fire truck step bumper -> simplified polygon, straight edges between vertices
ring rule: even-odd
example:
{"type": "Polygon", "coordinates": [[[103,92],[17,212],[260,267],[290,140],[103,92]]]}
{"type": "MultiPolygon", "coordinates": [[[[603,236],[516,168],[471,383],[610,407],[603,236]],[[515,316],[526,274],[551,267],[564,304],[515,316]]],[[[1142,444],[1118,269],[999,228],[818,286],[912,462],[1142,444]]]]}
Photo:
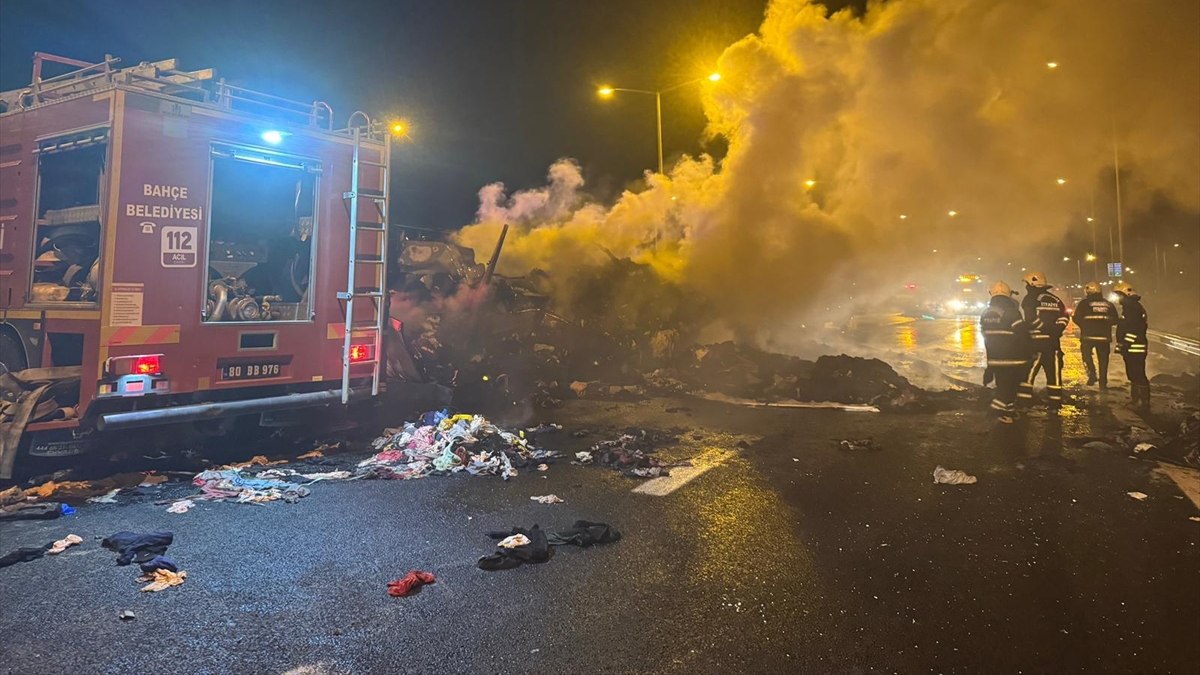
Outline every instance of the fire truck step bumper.
{"type": "MultiPolygon", "coordinates": [[[[157,409],[103,414],[97,419],[97,428],[102,431],[117,431],[142,427],[212,420],[224,417],[298,408],[313,407],[340,403],[341,390],[327,390],[318,392],[300,393],[256,399],[196,404],[157,409]]],[[[351,391],[351,399],[370,396],[370,389],[355,389],[351,391]]]]}

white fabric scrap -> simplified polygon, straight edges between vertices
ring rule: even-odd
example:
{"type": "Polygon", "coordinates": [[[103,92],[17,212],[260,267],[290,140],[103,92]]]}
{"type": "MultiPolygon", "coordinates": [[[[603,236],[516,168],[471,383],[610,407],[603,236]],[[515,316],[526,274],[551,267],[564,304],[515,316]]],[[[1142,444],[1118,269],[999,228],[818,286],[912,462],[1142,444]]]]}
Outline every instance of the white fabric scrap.
{"type": "Polygon", "coordinates": [[[977,477],[966,473],[960,470],[949,470],[937,465],[933,473],[933,479],[936,484],[960,485],[969,484],[975,484],[977,481],[977,477]]]}
{"type": "Polygon", "coordinates": [[[499,542],[497,546],[504,548],[515,548],[521,546],[527,545],[531,542],[524,534],[516,534],[508,537],[499,542]]]}
{"type": "Polygon", "coordinates": [[[565,503],[565,500],[553,494],[548,494],[550,495],[533,496],[529,499],[536,501],[541,504],[550,504],[565,503]]]}
{"type": "Polygon", "coordinates": [[[172,503],[167,510],[168,513],[179,514],[185,513],[196,504],[194,501],[189,499],[181,500],[172,503]]]}
{"type": "Polygon", "coordinates": [[[1147,494],[1137,491],[1126,492],[1128,496],[1137,500],[1142,501],[1148,498],[1147,494]]]}

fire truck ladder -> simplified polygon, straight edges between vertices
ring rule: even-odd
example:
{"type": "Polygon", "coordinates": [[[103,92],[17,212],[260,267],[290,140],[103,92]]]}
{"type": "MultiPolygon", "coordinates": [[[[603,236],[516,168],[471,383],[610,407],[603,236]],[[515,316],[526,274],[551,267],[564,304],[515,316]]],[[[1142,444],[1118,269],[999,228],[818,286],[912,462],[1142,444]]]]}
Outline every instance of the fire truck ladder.
{"type": "Polygon", "coordinates": [[[366,125],[350,129],[354,140],[350,190],[342,194],[349,210],[349,257],[347,291],[338,292],[337,298],[345,301],[345,330],[343,343],[341,400],[344,405],[350,398],[350,366],[372,364],[371,394],[378,395],[382,370],[382,333],[387,312],[386,265],[390,154],[386,135],[384,135],[380,161],[370,161],[360,157],[362,140],[375,138],[370,121],[361,113],[355,113],[366,119],[366,125]],[[357,299],[369,300],[372,304],[373,318],[369,320],[356,320],[354,310],[357,299]],[[370,200],[379,216],[379,222],[360,219],[360,200],[370,200]],[[352,345],[352,337],[370,335],[373,348],[365,358],[354,350],[361,349],[361,345],[352,345]],[[379,173],[380,189],[361,188],[363,170],[379,173]],[[367,231],[367,240],[373,240],[375,244],[370,252],[360,252],[358,237],[360,231],[367,231]],[[372,285],[359,286],[359,267],[372,269],[370,274],[363,275],[375,281],[372,285]]]}

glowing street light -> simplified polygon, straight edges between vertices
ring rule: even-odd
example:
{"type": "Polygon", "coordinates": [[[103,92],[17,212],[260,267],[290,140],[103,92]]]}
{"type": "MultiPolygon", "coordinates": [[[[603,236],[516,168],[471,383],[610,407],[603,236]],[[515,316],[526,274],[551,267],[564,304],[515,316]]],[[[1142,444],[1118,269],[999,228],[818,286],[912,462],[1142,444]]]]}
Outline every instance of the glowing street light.
{"type": "Polygon", "coordinates": [[[1088,223],[1094,222],[1094,218],[1089,216],[1089,217],[1086,218],[1086,222],[1090,222],[1088,223]]]}
{"type": "Polygon", "coordinates": [[[1059,66],[1058,62],[1054,61],[1049,61],[1047,62],[1046,63],[1046,67],[1051,70],[1057,69],[1058,65],[1059,66]]]}
{"type": "Polygon", "coordinates": [[[668,92],[706,80],[715,83],[721,79],[721,75],[716,71],[705,77],[692,80],[655,91],[615,87],[610,85],[603,85],[596,91],[599,96],[606,99],[613,97],[616,92],[623,92],[655,96],[656,104],[656,118],[658,161],[658,174],[665,174],[663,158],[662,123],[661,95],[668,92]]]}
{"type": "Polygon", "coordinates": [[[1097,256],[1091,253],[1087,253],[1085,257],[1085,260],[1089,262],[1093,262],[1097,260],[1097,256]]]}
{"type": "Polygon", "coordinates": [[[1066,184],[1066,179],[1061,177],[1056,179],[1056,183],[1061,186],[1066,184]]]}
{"type": "Polygon", "coordinates": [[[817,181],[813,179],[809,179],[804,181],[804,185],[808,188],[810,189],[814,187],[817,183],[817,181]]]}
{"type": "Polygon", "coordinates": [[[261,133],[261,139],[265,142],[272,145],[279,145],[283,140],[284,135],[282,131],[271,129],[273,130],[267,130],[261,133]]]}
{"type": "Polygon", "coordinates": [[[905,220],[908,218],[907,214],[900,214],[899,219],[904,220],[905,220]]]}
{"type": "Polygon", "coordinates": [[[409,131],[409,127],[407,123],[402,120],[396,120],[391,123],[390,128],[390,132],[394,135],[400,137],[404,137],[408,135],[409,131]]]}
{"type": "Polygon", "coordinates": [[[955,210],[951,210],[949,211],[948,212],[948,216],[951,217],[956,217],[959,213],[955,210]]]}
{"type": "Polygon", "coordinates": [[[1064,262],[1068,262],[1072,259],[1069,257],[1064,256],[1062,259],[1064,262]]]}

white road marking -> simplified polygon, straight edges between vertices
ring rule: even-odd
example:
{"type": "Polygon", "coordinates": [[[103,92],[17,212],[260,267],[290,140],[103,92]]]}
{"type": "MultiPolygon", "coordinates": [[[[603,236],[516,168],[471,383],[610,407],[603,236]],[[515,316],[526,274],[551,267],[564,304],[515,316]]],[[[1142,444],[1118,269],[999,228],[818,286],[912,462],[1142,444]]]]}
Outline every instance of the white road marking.
{"type": "Polygon", "coordinates": [[[711,469],[723,464],[735,455],[734,451],[717,448],[709,448],[691,460],[693,466],[674,467],[670,468],[668,476],[650,479],[632,490],[632,492],[654,496],[666,496],[711,469]]]}
{"type": "Polygon", "coordinates": [[[1200,510],[1200,470],[1186,468],[1159,462],[1159,470],[1171,478],[1191,501],[1200,510]]]}

